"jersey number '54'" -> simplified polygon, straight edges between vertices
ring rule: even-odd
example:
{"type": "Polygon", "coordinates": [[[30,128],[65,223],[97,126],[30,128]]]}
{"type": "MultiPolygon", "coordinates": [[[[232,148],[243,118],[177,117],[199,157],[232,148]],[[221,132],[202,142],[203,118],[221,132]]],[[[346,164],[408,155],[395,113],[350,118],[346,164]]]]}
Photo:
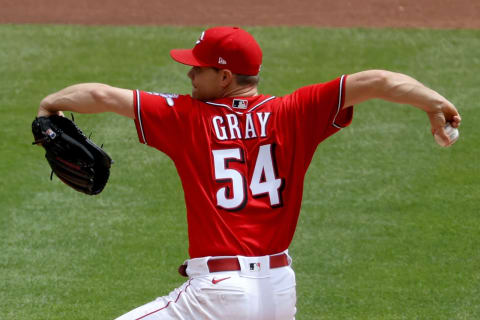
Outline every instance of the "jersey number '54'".
{"type": "MultiPolygon", "coordinates": [[[[226,186],[219,189],[216,194],[217,204],[218,206],[228,210],[240,210],[247,204],[247,187],[246,178],[237,170],[229,167],[229,162],[245,163],[243,152],[241,148],[212,150],[214,159],[215,177],[216,181],[220,183],[231,182],[233,191],[233,196],[230,195],[230,187],[226,186]]],[[[274,151],[274,145],[270,144],[266,144],[259,147],[258,155],[256,160],[253,174],[249,186],[251,192],[253,197],[257,197],[268,196],[271,207],[277,207],[282,206],[281,192],[284,186],[284,179],[277,177],[276,165],[274,151]]]]}

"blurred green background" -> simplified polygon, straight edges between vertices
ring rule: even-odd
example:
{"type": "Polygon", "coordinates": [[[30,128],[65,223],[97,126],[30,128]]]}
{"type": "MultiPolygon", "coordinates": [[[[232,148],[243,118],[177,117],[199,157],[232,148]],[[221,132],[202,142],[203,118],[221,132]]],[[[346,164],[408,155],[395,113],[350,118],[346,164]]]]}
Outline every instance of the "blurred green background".
{"type": "MultiPolygon", "coordinates": [[[[319,146],[306,178],[303,205],[296,234],[290,250],[297,275],[298,319],[480,319],[480,217],[480,175],[478,150],[480,135],[474,124],[479,121],[478,103],[480,60],[480,30],[435,30],[279,28],[256,27],[247,28],[258,40],[264,52],[260,92],[275,95],[287,94],[301,86],[330,80],[342,74],[375,68],[401,72],[412,76],[444,95],[457,106],[463,118],[459,141],[452,148],[442,148],[436,145],[430,133],[427,117],[419,109],[372,100],[357,107],[352,125],[319,146]]],[[[49,182],[50,171],[41,148],[32,146],[31,124],[40,100],[46,95],[72,84],[82,82],[101,82],[120,87],[170,93],[189,93],[188,67],[173,62],[167,53],[171,48],[192,47],[202,28],[158,27],[102,27],[27,25],[0,25],[0,229],[0,319],[111,319],[169,292],[184,282],[175,270],[187,257],[186,217],[181,185],[173,164],[165,155],[138,143],[133,121],[111,114],[76,116],[76,123],[99,144],[103,143],[114,160],[110,181],[101,195],[89,197],[69,189],[56,178],[49,182]]]]}

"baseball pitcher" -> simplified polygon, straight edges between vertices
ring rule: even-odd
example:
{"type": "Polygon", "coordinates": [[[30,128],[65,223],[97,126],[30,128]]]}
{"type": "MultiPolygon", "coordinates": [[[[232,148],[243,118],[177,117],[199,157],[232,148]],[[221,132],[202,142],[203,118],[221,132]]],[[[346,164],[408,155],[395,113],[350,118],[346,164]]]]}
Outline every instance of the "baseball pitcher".
{"type": "Polygon", "coordinates": [[[283,97],[260,94],[257,88],[262,60],[262,51],[255,39],[244,30],[234,27],[214,27],[203,32],[192,49],[177,49],[170,52],[172,59],[192,67],[187,73],[192,85],[192,95],[169,94],[122,89],[95,83],[80,84],[68,87],[43,99],[38,110],[38,117],[49,117],[67,110],[82,113],[114,112],[133,119],[140,142],[167,154],[174,162],[182,182],[186,202],[189,240],[189,258],[179,268],[179,273],[188,278],[184,284],[170,293],[121,316],[117,320],[204,319],[294,319],[296,312],[296,282],[288,249],[294,234],[301,205],[304,177],[317,147],[321,142],[351,124],[354,106],[369,99],[378,98],[397,103],[408,104],[425,111],[430,121],[431,131],[439,136],[447,145],[453,143],[443,129],[447,122],[457,129],[462,119],[453,104],[439,94],[406,75],[379,70],[371,70],[338,77],[328,82],[303,87],[283,97]]]}

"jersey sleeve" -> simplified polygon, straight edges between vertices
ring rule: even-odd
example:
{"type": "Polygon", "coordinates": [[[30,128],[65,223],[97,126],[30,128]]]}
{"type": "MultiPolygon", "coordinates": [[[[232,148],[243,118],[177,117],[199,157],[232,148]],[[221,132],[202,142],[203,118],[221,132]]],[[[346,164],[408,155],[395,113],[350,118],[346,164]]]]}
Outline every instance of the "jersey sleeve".
{"type": "Polygon", "coordinates": [[[185,134],[185,116],[189,115],[184,111],[188,109],[189,97],[175,95],[145,92],[138,90],[134,90],[134,101],[135,123],[140,143],[146,144],[163,152],[172,157],[182,144],[183,138],[185,134]]]}
{"type": "Polygon", "coordinates": [[[343,108],[345,96],[345,83],[347,76],[345,75],[329,82],[307,86],[297,90],[287,97],[286,101],[287,107],[291,116],[302,120],[297,122],[297,130],[303,133],[305,139],[310,139],[315,148],[321,142],[341,129],[350,125],[353,115],[353,105],[347,108],[343,108]]]}

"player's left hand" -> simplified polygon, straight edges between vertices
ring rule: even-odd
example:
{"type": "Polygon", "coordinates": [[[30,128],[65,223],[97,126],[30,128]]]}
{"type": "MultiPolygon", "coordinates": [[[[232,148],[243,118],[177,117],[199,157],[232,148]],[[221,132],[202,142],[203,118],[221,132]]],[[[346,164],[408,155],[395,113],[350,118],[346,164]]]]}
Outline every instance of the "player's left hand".
{"type": "Polygon", "coordinates": [[[45,108],[44,108],[41,106],[40,106],[37,113],[37,118],[44,117],[48,117],[56,115],[64,117],[64,113],[61,111],[50,111],[45,108]]]}
{"type": "Polygon", "coordinates": [[[82,131],[70,119],[57,115],[46,117],[42,116],[35,119],[32,124],[32,131],[35,140],[33,144],[41,145],[46,151],[45,156],[54,174],[63,182],[77,191],[90,195],[94,195],[100,193],[104,188],[108,180],[112,161],[109,155],[100,147],[84,135],[82,131]]]}

